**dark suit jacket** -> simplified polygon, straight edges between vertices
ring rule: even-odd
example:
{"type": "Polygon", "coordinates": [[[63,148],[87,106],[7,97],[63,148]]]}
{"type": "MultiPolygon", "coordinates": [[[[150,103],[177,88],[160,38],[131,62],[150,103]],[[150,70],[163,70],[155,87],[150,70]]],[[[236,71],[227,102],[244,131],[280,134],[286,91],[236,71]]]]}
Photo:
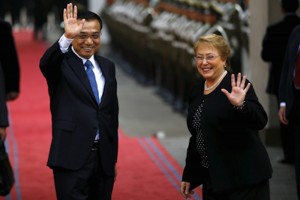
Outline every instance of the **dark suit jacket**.
{"type": "Polygon", "coordinates": [[[61,167],[74,170],[79,169],[87,159],[90,153],[97,129],[100,131],[100,147],[99,149],[104,170],[108,175],[114,175],[114,167],[117,161],[118,147],[118,111],[117,86],[115,75],[115,66],[113,62],[103,57],[95,55],[95,59],[99,65],[105,78],[105,84],[101,104],[98,105],[94,96],[90,85],[81,59],[75,55],[71,48],[67,53],[63,54],[60,49],[58,41],[45,52],[40,61],[40,68],[47,81],[50,99],[50,106],[52,117],[52,140],[48,162],[48,166],[53,167],[61,167]]]}
{"type": "Polygon", "coordinates": [[[0,65],[0,127],[7,127],[9,123],[8,122],[8,115],[7,111],[6,100],[5,90],[4,79],[1,64],[0,65]]]}
{"type": "Polygon", "coordinates": [[[187,152],[186,164],[183,174],[183,181],[187,181],[191,183],[192,188],[193,188],[203,183],[203,178],[208,175],[203,173],[205,172],[201,166],[201,158],[196,148],[196,137],[197,133],[193,126],[193,122],[194,114],[204,98],[203,108],[201,114],[201,128],[204,138],[209,165],[209,172],[213,188],[217,191],[221,191],[234,189],[259,183],[270,178],[272,174],[271,164],[265,148],[259,137],[258,131],[264,128],[267,122],[267,115],[262,106],[259,102],[252,85],[246,95],[246,106],[244,110],[239,111],[233,107],[225,95],[221,91],[221,87],[231,91],[231,77],[228,73],[218,87],[213,92],[208,95],[203,96],[204,81],[200,81],[199,85],[196,86],[190,98],[187,121],[188,126],[191,136],[187,152]]]}
{"type": "Polygon", "coordinates": [[[278,91],[279,85],[282,66],[283,61],[288,40],[289,37],[292,31],[296,26],[300,24],[300,18],[296,14],[292,15],[287,15],[280,21],[267,27],[267,29],[262,43],[262,47],[261,56],[264,61],[270,62],[269,75],[267,85],[266,92],[278,96],[278,91]]]}
{"type": "Polygon", "coordinates": [[[5,80],[5,91],[6,93],[14,91],[15,92],[19,92],[20,88],[19,87],[20,77],[19,66],[19,62],[16,48],[15,43],[12,32],[12,28],[10,24],[7,22],[0,20],[0,62],[2,66],[5,80]]]}
{"type": "Polygon", "coordinates": [[[296,63],[297,55],[298,50],[300,42],[300,25],[294,29],[290,36],[287,47],[283,64],[282,68],[282,72],[280,81],[279,90],[279,102],[286,102],[286,116],[289,118],[292,108],[294,104],[294,82],[293,84],[294,76],[294,72],[296,63]]]}

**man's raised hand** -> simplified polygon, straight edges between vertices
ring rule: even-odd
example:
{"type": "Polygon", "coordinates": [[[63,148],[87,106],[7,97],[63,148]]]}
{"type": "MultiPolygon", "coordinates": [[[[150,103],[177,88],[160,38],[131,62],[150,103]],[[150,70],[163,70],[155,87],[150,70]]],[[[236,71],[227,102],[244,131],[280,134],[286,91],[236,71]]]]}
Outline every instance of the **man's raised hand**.
{"type": "Polygon", "coordinates": [[[66,37],[70,39],[74,39],[80,32],[82,28],[85,21],[85,19],[79,20],[77,20],[77,14],[78,12],[76,4],[73,8],[73,4],[72,3],[68,3],[66,8],[64,8],[63,15],[64,22],[64,26],[65,34],[64,32],[65,37],[66,37]]]}

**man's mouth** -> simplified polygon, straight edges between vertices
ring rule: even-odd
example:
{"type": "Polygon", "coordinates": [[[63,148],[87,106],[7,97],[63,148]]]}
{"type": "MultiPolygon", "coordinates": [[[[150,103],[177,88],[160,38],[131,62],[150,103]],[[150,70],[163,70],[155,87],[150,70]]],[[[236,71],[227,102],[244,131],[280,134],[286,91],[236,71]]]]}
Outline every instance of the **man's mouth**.
{"type": "Polygon", "coordinates": [[[94,49],[91,47],[84,47],[83,50],[86,51],[92,51],[94,49]]]}

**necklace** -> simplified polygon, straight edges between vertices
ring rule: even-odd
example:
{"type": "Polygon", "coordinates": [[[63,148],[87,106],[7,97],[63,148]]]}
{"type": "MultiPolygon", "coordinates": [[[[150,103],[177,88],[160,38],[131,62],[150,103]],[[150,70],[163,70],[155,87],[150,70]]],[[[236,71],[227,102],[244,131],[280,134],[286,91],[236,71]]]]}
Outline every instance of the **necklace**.
{"type": "Polygon", "coordinates": [[[204,86],[204,90],[210,90],[216,87],[221,81],[225,76],[227,73],[227,71],[225,70],[218,80],[212,85],[209,87],[207,87],[206,82],[205,80],[204,86]]]}

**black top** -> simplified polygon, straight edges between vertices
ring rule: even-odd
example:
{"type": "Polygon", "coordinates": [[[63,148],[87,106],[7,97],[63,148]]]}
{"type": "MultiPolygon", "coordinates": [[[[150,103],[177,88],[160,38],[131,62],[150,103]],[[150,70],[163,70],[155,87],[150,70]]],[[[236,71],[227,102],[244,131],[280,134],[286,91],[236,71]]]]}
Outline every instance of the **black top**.
{"type": "Polygon", "coordinates": [[[191,136],[187,152],[186,164],[183,175],[183,180],[191,183],[192,188],[197,186],[203,183],[203,179],[201,174],[204,170],[202,160],[196,145],[197,131],[194,127],[194,117],[197,112],[199,105],[203,105],[201,112],[201,129],[205,145],[209,167],[210,176],[214,189],[220,191],[255,184],[270,178],[272,173],[270,161],[265,148],[259,137],[258,131],[264,128],[267,123],[267,115],[259,101],[252,86],[247,93],[245,100],[245,106],[243,110],[238,110],[232,106],[225,95],[221,92],[221,88],[226,88],[230,93],[231,89],[231,80],[229,72],[216,89],[211,93],[207,95],[203,95],[204,85],[203,80],[198,83],[190,96],[187,123],[191,136]]]}
{"type": "Polygon", "coordinates": [[[204,95],[202,100],[197,103],[199,103],[197,106],[197,104],[194,106],[198,108],[196,108],[191,120],[192,128],[196,133],[196,147],[201,158],[201,165],[206,168],[210,167],[209,166],[209,164],[207,156],[205,143],[204,134],[201,127],[202,112],[203,106],[205,100],[205,96],[204,95]]]}

